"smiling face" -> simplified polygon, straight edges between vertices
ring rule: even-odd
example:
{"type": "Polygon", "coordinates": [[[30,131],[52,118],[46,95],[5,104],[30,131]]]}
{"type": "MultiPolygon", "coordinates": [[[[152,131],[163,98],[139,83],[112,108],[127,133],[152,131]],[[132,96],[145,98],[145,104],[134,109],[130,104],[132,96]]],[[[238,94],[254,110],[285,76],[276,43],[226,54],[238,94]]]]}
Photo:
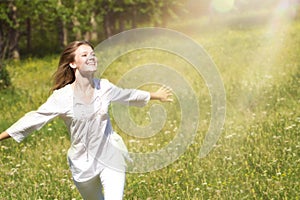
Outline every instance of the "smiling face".
{"type": "Polygon", "coordinates": [[[76,69],[81,73],[92,73],[96,72],[97,68],[97,59],[95,55],[94,50],[88,45],[80,45],[75,52],[75,55],[74,62],[70,63],[70,65],[71,67],[76,69]]]}

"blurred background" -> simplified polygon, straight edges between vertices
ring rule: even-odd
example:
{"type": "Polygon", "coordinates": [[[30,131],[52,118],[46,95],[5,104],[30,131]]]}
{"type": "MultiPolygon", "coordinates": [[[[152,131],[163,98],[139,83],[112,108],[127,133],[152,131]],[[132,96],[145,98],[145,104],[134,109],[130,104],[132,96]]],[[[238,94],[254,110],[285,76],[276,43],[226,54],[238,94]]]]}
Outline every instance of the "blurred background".
{"type": "Polygon", "coordinates": [[[199,32],[214,27],[227,26],[237,28],[242,28],[269,23],[274,14],[278,16],[283,15],[295,19],[299,16],[299,0],[267,0],[263,1],[257,0],[163,0],[91,0],[87,1],[73,0],[20,0],[12,1],[0,0],[0,60],[9,58],[18,59],[25,56],[43,56],[50,54],[61,52],[62,48],[68,43],[74,40],[87,40],[97,44],[109,37],[122,31],[139,27],[165,27],[174,29],[188,34],[194,32],[199,32]]]}

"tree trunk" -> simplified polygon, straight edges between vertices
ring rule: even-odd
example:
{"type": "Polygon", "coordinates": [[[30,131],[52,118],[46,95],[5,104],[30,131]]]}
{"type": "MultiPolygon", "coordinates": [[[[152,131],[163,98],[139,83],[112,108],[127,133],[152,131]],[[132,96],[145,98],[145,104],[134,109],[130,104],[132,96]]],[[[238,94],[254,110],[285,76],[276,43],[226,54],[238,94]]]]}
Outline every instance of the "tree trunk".
{"type": "Polygon", "coordinates": [[[64,46],[67,46],[68,42],[68,28],[67,30],[66,26],[64,22],[63,30],[64,34],[63,41],[64,46]]]}
{"type": "Polygon", "coordinates": [[[97,26],[97,24],[95,19],[95,15],[94,11],[91,15],[90,21],[91,27],[90,31],[88,31],[85,35],[85,40],[90,41],[98,41],[97,26]]]}
{"type": "Polygon", "coordinates": [[[5,38],[5,34],[3,30],[5,30],[4,26],[5,26],[3,21],[0,20],[0,62],[6,58],[7,54],[7,47],[8,47],[7,43],[7,39],[5,38]]]}
{"type": "Polygon", "coordinates": [[[67,29],[65,27],[65,23],[60,19],[58,19],[58,35],[60,48],[63,49],[67,44],[67,29]]]}
{"type": "Polygon", "coordinates": [[[90,20],[92,28],[91,33],[91,40],[94,41],[98,41],[97,27],[98,29],[97,23],[95,17],[95,13],[93,12],[91,16],[91,22],[90,20]]]}
{"type": "Polygon", "coordinates": [[[80,27],[80,23],[76,17],[73,17],[72,21],[73,25],[73,32],[75,29],[75,39],[78,40],[82,40],[82,33],[80,28],[75,28],[74,30],[74,27],[80,27]]]}
{"type": "Polygon", "coordinates": [[[125,29],[125,22],[126,18],[125,20],[125,15],[122,13],[121,12],[119,19],[119,32],[123,32],[125,29]]]}
{"type": "Polygon", "coordinates": [[[29,52],[31,51],[31,20],[32,19],[28,18],[26,20],[26,36],[27,48],[26,46],[27,52],[29,52]]]}
{"type": "Polygon", "coordinates": [[[132,20],[132,27],[133,29],[137,28],[137,10],[136,6],[133,7],[132,20]]]}
{"type": "Polygon", "coordinates": [[[103,29],[104,27],[105,37],[107,38],[113,35],[111,28],[112,26],[112,21],[110,12],[108,12],[104,15],[103,20],[104,18],[103,27],[104,25],[103,29]]]}
{"type": "Polygon", "coordinates": [[[20,34],[18,28],[19,28],[19,24],[17,20],[17,8],[13,3],[13,1],[12,0],[9,4],[10,14],[11,15],[9,15],[13,23],[13,27],[10,27],[9,34],[8,33],[9,49],[9,57],[14,59],[19,61],[20,57],[18,45],[20,34]]]}
{"type": "MultiPolygon", "coordinates": [[[[67,33],[66,24],[64,20],[59,16],[58,19],[58,31],[59,45],[61,49],[62,49],[66,46],[68,41],[67,40],[67,33]]],[[[61,0],[58,0],[57,5],[59,7],[63,6],[62,5],[62,4],[61,0]]]]}
{"type": "MultiPolygon", "coordinates": [[[[72,29],[75,33],[75,39],[78,40],[82,40],[82,34],[83,36],[81,29],[76,27],[81,27],[80,21],[78,19],[76,15],[73,15],[71,19],[72,21],[72,29]]],[[[78,6],[77,2],[79,1],[75,1],[74,8],[73,7],[74,12],[78,12],[78,6]]]]}

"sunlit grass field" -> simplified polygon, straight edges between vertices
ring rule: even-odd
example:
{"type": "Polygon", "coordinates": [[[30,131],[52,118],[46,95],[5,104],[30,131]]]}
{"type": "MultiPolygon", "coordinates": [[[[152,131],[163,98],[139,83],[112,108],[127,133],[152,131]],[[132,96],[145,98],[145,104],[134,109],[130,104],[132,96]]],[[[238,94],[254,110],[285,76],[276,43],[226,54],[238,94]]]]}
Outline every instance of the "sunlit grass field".
{"type": "MultiPolygon", "coordinates": [[[[267,26],[254,26],[246,28],[226,27],[185,33],[202,45],[216,64],[223,80],[226,93],[226,120],[222,134],[214,148],[207,157],[200,159],[198,155],[210,122],[210,97],[203,79],[191,69],[187,70],[188,64],[163,52],[154,52],[150,51],[133,53],[115,62],[102,76],[115,83],[133,66],[153,61],[172,67],[181,73],[196,92],[200,112],[200,116],[196,138],[181,157],[170,165],[159,170],[140,174],[127,174],[124,199],[282,199],[300,199],[300,105],[300,22],[293,22],[281,26],[270,32],[267,26]]],[[[10,139],[0,143],[0,199],[81,199],[73,183],[67,164],[66,156],[69,145],[69,137],[65,126],[60,119],[56,119],[40,130],[34,133],[19,144],[10,139]]],[[[35,109],[47,99],[52,82],[51,77],[57,66],[58,54],[40,59],[28,58],[19,62],[11,62],[7,65],[13,86],[0,92],[0,130],[4,130],[27,112],[35,109]]],[[[180,105],[175,95],[174,103],[161,105],[167,110],[168,118],[162,130],[153,138],[135,140],[123,133],[115,123],[114,128],[122,135],[130,151],[137,152],[155,151],[170,142],[176,133],[180,118],[180,105]]],[[[144,108],[131,108],[131,114],[136,123],[148,123],[146,113],[150,106],[156,102],[152,102],[144,108]]],[[[145,89],[153,90],[158,87],[149,85],[145,89]]]]}

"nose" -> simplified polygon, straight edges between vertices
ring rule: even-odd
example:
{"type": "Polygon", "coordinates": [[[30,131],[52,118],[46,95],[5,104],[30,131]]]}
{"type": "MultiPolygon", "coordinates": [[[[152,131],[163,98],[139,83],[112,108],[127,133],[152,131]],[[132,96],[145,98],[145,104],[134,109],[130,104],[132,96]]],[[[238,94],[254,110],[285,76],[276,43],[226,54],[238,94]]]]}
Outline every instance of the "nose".
{"type": "Polygon", "coordinates": [[[88,56],[88,60],[91,60],[95,61],[97,59],[94,53],[93,53],[88,56]]]}

